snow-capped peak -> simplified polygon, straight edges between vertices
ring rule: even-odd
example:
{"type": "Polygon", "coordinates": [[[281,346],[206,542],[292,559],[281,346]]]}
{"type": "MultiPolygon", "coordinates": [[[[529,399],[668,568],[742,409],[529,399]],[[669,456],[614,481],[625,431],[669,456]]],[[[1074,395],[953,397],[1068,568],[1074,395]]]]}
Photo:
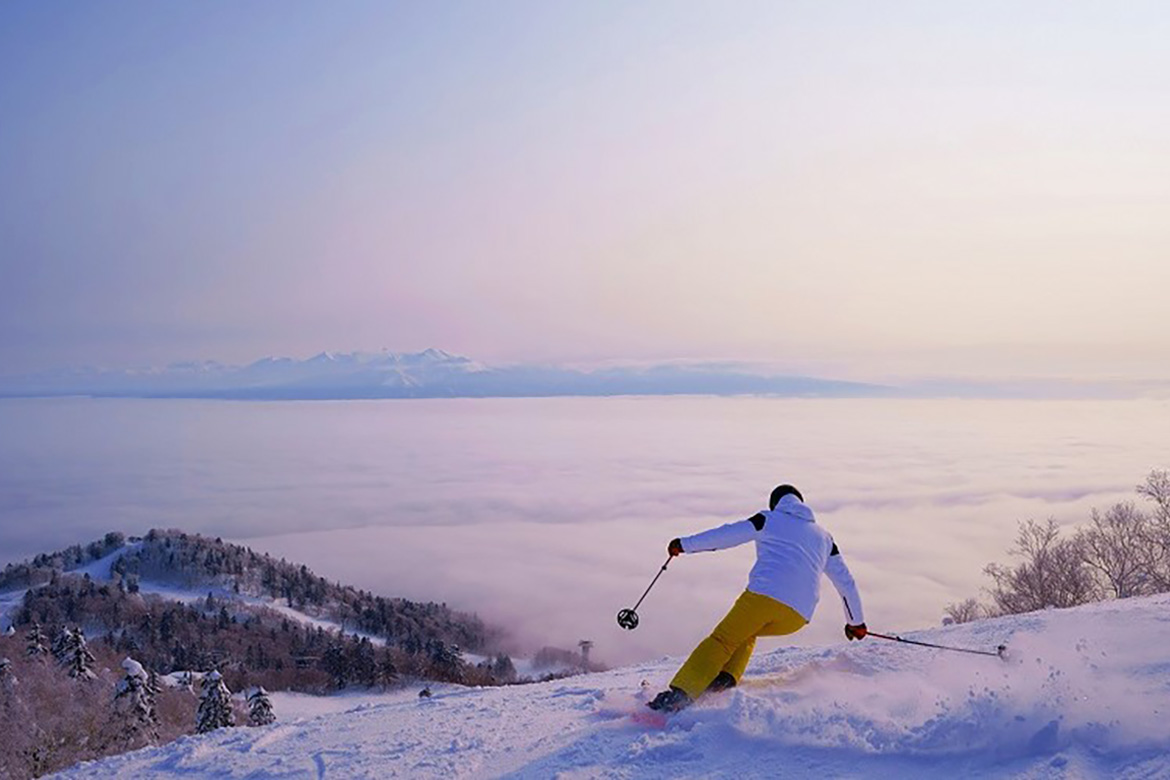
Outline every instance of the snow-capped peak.
{"type": "Polygon", "coordinates": [[[434,348],[429,348],[420,353],[419,352],[419,357],[434,361],[446,361],[456,359],[452,355],[440,349],[434,348]]]}

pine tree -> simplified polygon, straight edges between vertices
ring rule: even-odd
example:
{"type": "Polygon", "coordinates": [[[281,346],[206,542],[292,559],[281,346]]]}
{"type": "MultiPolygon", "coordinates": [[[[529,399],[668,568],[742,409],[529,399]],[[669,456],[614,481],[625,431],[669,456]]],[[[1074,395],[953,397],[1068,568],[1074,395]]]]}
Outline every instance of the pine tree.
{"type": "Polygon", "coordinates": [[[156,701],[161,694],[162,690],[161,680],[156,671],[152,669],[148,672],[147,679],[147,688],[152,698],[156,701]]]}
{"type": "Polygon", "coordinates": [[[150,677],[140,664],[128,656],[121,664],[127,675],[117,685],[115,696],[115,703],[122,702],[123,714],[126,724],[128,741],[135,742],[141,737],[145,737],[146,743],[153,744],[158,741],[158,720],[156,710],[155,690],[151,688],[150,677]]]}
{"type": "Polygon", "coordinates": [[[59,663],[64,664],[67,654],[67,647],[70,641],[70,630],[63,627],[56,632],[51,647],[51,652],[53,656],[59,663]]]}
{"type": "Polygon", "coordinates": [[[435,640],[429,646],[429,652],[433,671],[442,679],[457,682],[462,682],[463,676],[463,660],[461,651],[458,645],[445,643],[441,640],[435,640]]]}
{"type": "Polygon", "coordinates": [[[500,653],[492,660],[490,670],[494,678],[500,682],[510,682],[516,679],[517,673],[512,659],[506,654],[500,653]]]}
{"type": "Polygon", "coordinates": [[[390,649],[388,647],[384,652],[383,658],[378,665],[378,681],[383,686],[387,686],[392,684],[398,680],[398,670],[396,665],[393,660],[390,649]]]}
{"type": "Polygon", "coordinates": [[[218,671],[213,671],[204,676],[202,683],[200,702],[197,712],[197,718],[196,729],[197,733],[206,733],[222,727],[230,727],[235,725],[234,715],[231,705],[231,693],[223,682],[222,677],[218,671]]]}
{"type": "Polygon", "coordinates": [[[5,680],[11,672],[11,668],[12,662],[7,657],[0,657],[0,681],[5,680]]]}
{"type": "Polygon", "coordinates": [[[39,623],[34,622],[31,627],[27,635],[27,641],[26,652],[29,657],[40,660],[49,654],[50,651],[47,643],[47,639],[43,633],[39,623]]]}
{"type": "Polygon", "coordinates": [[[70,677],[79,680],[86,681],[96,678],[91,666],[97,661],[88,648],[84,633],[80,628],[76,627],[67,631],[65,640],[62,646],[62,653],[59,659],[60,663],[65,666],[70,677]]]}
{"type": "Polygon", "coordinates": [[[248,697],[249,711],[249,724],[253,726],[264,726],[275,722],[276,718],[272,709],[272,705],[267,692],[262,686],[256,686],[248,697]]]}
{"type": "Polygon", "coordinates": [[[357,681],[367,686],[372,686],[376,684],[378,676],[378,667],[375,649],[371,641],[366,637],[361,637],[352,662],[352,672],[357,681]]]}
{"type": "Polygon", "coordinates": [[[348,685],[351,674],[351,666],[350,661],[345,650],[341,645],[333,644],[324,653],[321,663],[324,671],[332,677],[334,686],[339,690],[343,689],[348,685]]]}

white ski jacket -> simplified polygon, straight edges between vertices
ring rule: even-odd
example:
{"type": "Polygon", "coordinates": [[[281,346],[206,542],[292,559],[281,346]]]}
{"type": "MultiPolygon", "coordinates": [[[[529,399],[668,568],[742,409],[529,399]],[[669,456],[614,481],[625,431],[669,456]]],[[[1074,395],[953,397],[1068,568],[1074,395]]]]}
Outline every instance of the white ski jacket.
{"type": "Polygon", "coordinates": [[[795,496],[790,494],[781,498],[774,510],[762,512],[748,519],[736,522],[680,539],[684,553],[727,549],[753,540],[756,544],[757,561],[750,573],[747,590],[770,597],[791,607],[807,620],[811,620],[819,599],[820,577],[823,571],[842,598],[847,623],[853,625],[864,623],[862,603],[854,580],[829,533],[816,524],[813,512],[795,496]]]}

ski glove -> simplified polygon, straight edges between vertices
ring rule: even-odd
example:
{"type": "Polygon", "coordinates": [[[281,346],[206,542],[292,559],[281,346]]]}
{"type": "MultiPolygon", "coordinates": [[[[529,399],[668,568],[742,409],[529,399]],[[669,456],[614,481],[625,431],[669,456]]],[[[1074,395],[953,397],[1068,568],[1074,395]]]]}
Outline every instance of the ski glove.
{"type": "Polygon", "coordinates": [[[677,538],[670,541],[668,545],[668,552],[671,557],[674,557],[684,552],[680,539],[677,538]]]}
{"type": "Polygon", "coordinates": [[[865,624],[863,623],[856,625],[852,625],[846,624],[844,631],[846,636],[850,640],[860,640],[864,639],[868,632],[865,624]]]}

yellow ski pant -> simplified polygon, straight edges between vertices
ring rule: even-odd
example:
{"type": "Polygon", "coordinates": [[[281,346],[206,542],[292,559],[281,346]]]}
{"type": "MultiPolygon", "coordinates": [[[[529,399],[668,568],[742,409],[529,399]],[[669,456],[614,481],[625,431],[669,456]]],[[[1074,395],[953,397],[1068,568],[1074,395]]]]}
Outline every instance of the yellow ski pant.
{"type": "Polygon", "coordinates": [[[708,637],[699,644],[672,680],[671,685],[682,690],[693,699],[701,695],[721,671],[727,672],[738,682],[744,673],[758,636],[776,636],[794,633],[807,624],[806,619],[787,605],[772,598],[745,590],[728,613],[708,637]]]}

